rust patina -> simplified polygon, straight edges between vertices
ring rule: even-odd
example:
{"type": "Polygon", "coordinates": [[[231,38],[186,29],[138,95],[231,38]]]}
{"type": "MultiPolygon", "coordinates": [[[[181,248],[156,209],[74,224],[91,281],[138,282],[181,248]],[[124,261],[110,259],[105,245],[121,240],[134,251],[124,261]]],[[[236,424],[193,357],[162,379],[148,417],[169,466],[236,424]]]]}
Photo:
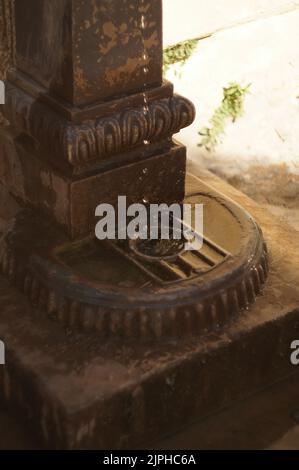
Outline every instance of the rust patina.
{"type": "MultiPolygon", "coordinates": [[[[26,322],[32,323],[32,342],[35,346],[35,356],[26,356],[18,362],[20,350],[10,355],[10,339],[15,346],[8,323],[4,329],[8,346],[8,367],[0,379],[2,395],[8,402],[17,403],[31,418],[48,446],[73,448],[110,445],[124,447],[140,432],[138,442],[166,430],[168,396],[173,396],[172,404],[187,403],[180,396],[182,388],[160,386],[163,393],[161,405],[166,410],[150,421],[152,428],[147,431],[145,423],[154,404],[152,397],[160,390],[159,381],[165,378],[160,369],[155,369],[155,394],[141,371],[133,367],[127,368],[127,354],[116,360],[110,356],[115,341],[122,341],[124,351],[128,340],[133,351],[147,349],[153,356],[156,349],[165,347],[165,354],[172,355],[174,350],[168,346],[172,340],[180,347],[180,341],[204,341],[208,333],[223,330],[255,301],[264,286],[268,272],[268,254],[260,228],[249,214],[197,176],[186,172],[186,148],[172,140],[173,135],[193,122],[196,113],[190,100],[174,94],[172,84],[162,79],[162,0],[15,0],[16,45],[14,66],[8,70],[6,86],[6,102],[2,112],[11,125],[0,130],[0,178],[2,189],[15,197],[17,204],[8,203],[0,246],[0,264],[3,276],[11,282],[10,292],[21,291],[27,297],[26,322]],[[176,252],[169,256],[152,257],[141,251],[139,243],[101,242],[95,239],[95,209],[101,202],[115,205],[118,195],[126,195],[128,203],[203,203],[205,208],[204,244],[197,252],[176,252]],[[89,367],[73,367],[75,361],[70,348],[67,363],[61,363],[69,385],[61,378],[57,351],[42,349],[55,340],[54,329],[60,339],[66,329],[69,343],[78,340],[76,351],[79,365],[89,346],[94,355],[89,367]],[[9,393],[9,382],[21,381],[22,394],[9,393]],[[46,392],[39,384],[47,382],[50,369],[54,378],[46,392]],[[27,398],[38,395],[38,406],[27,398]],[[133,389],[128,395],[121,392],[131,385],[133,389]],[[64,327],[59,330],[49,319],[64,327]],[[100,336],[103,350],[98,350],[100,336]],[[72,396],[70,411],[68,395],[72,396]]],[[[173,415],[169,421],[177,428],[184,422],[181,406],[178,420],[173,415]]],[[[200,383],[196,382],[197,392],[189,380],[189,388],[200,395],[200,383]]],[[[189,420],[193,413],[189,409],[185,419],[189,420]]],[[[170,385],[177,380],[167,376],[170,385]]]]}

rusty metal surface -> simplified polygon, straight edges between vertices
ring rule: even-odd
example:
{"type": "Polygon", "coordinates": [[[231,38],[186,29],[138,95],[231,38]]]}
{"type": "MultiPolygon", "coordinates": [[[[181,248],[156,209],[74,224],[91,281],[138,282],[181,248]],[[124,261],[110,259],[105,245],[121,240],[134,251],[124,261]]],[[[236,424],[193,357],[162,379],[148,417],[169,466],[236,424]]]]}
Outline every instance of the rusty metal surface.
{"type": "MultiPolygon", "coordinates": [[[[32,153],[37,148],[41,160],[49,160],[53,165],[49,172],[54,180],[57,176],[57,167],[69,176],[93,172],[94,176],[109,166],[119,166],[137,158],[137,149],[145,157],[156,153],[159,141],[163,152],[164,141],[193,121],[195,114],[194,106],[185,98],[173,95],[173,86],[169,83],[162,83],[162,12],[160,0],[148,1],[127,0],[123,2],[100,0],[85,1],[79,0],[66,0],[49,2],[42,0],[15,1],[16,40],[16,68],[12,67],[8,72],[8,80],[6,86],[6,104],[2,108],[15,134],[24,134],[32,140],[32,153]],[[141,14],[147,15],[141,35],[141,14]],[[151,142],[147,149],[142,148],[144,140],[151,142]],[[145,98],[148,108],[144,114],[145,98]],[[144,66],[148,72],[144,77],[144,66]]],[[[33,157],[31,166],[36,166],[33,157]]]]}
{"type": "MultiPolygon", "coordinates": [[[[12,0],[0,0],[0,80],[5,80],[7,71],[13,62],[14,50],[14,27],[12,7],[12,0]]],[[[8,124],[3,115],[2,110],[0,105],[0,126],[8,124]]]]}
{"type": "MultiPolygon", "coordinates": [[[[91,215],[101,200],[101,186],[107,192],[107,179],[114,192],[118,190],[119,172],[122,168],[124,172],[123,180],[135,179],[141,161],[161,155],[161,168],[170,167],[164,174],[180,172],[184,156],[179,155],[176,163],[171,147],[172,135],[191,123],[195,116],[194,106],[187,99],[173,94],[172,84],[162,82],[162,40],[161,1],[148,2],[128,1],[122,2],[99,0],[88,1],[70,0],[47,2],[43,0],[29,0],[25,5],[23,1],[17,0],[15,4],[16,28],[16,67],[9,70],[8,75],[6,101],[3,111],[12,126],[1,135],[0,161],[1,177],[17,197],[46,211],[74,237],[91,230],[91,215]],[[145,28],[137,42],[135,35],[139,33],[142,12],[146,15],[145,28]],[[127,171],[127,164],[136,162],[136,170],[127,171]],[[146,78],[140,75],[145,65],[149,69],[146,78]],[[83,80],[85,89],[77,84],[83,80]],[[144,63],[144,53],[148,58],[148,63],[144,63]],[[115,173],[105,174],[116,167],[115,173]],[[144,113],[145,95],[147,108],[144,113]]],[[[151,183],[147,191],[158,193],[151,183]]]]}
{"type": "MultiPolygon", "coordinates": [[[[26,294],[34,305],[42,309],[68,327],[97,332],[100,336],[143,337],[161,338],[171,336],[199,335],[224,325],[255,301],[262,288],[268,273],[267,251],[260,231],[249,215],[190,174],[187,178],[185,201],[194,200],[206,206],[205,232],[206,240],[199,252],[201,258],[210,261],[194,270],[191,275],[169,282],[164,278],[161,263],[156,267],[160,282],[156,282],[152,276],[138,265],[134,252],[118,250],[114,253],[106,244],[94,243],[93,238],[72,243],[46,221],[29,212],[21,213],[2,240],[0,261],[2,272],[26,294]],[[214,253],[211,246],[218,247],[214,253]],[[112,271],[107,279],[107,271],[112,271]]],[[[172,265],[162,260],[169,269],[179,268],[178,259],[172,265]]]]}
{"type": "MultiPolygon", "coordinates": [[[[177,259],[171,267],[165,260],[156,267],[159,271],[180,272],[177,286],[169,286],[161,275],[161,286],[143,290],[138,287],[125,292],[116,283],[107,290],[104,283],[81,277],[73,266],[64,265],[52,256],[64,239],[54,220],[69,234],[64,243],[70,244],[72,239],[79,243],[82,236],[94,236],[94,209],[102,202],[115,204],[118,195],[126,195],[130,202],[181,202],[184,194],[185,148],[173,145],[171,139],[174,133],[194,120],[195,114],[194,105],[184,98],[176,96],[167,84],[162,85],[162,0],[126,0],[121,3],[117,0],[55,0],[50,3],[44,0],[15,0],[16,33],[16,71],[9,72],[7,103],[4,108],[12,128],[1,134],[0,161],[1,178],[17,198],[50,216],[49,221],[38,213],[18,218],[15,226],[2,241],[2,270],[32,297],[67,322],[72,316],[73,302],[80,302],[74,309],[84,327],[102,332],[104,323],[108,333],[118,332],[122,335],[139,334],[158,336],[181,330],[183,334],[225,324],[229,318],[254,301],[267,276],[267,254],[259,228],[245,213],[195,179],[191,184],[194,194],[199,193],[202,186],[207,208],[210,249],[217,245],[218,233],[225,233],[224,248],[228,240],[234,241],[233,249],[221,253],[229,253],[213,264],[206,254],[200,253],[197,257],[209,261],[209,268],[197,273],[185,259],[177,259]],[[155,92],[146,94],[151,87],[155,92]]],[[[117,252],[119,263],[124,259],[132,260],[134,255],[117,252]]]]}
{"type": "Polygon", "coordinates": [[[40,152],[33,152],[32,147],[25,139],[9,131],[0,131],[0,179],[16,197],[38,210],[58,224],[73,238],[88,234],[94,233],[95,221],[95,208],[102,202],[109,202],[116,205],[118,195],[126,195],[131,203],[141,201],[146,196],[153,202],[163,201],[168,202],[182,200],[184,193],[184,183],[186,152],[183,146],[173,145],[168,141],[158,143],[156,147],[152,145],[150,150],[138,147],[136,151],[121,155],[121,166],[118,160],[110,162],[115,164],[116,169],[109,169],[88,173],[79,178],[69,177],[51,166],[45,160],[40,158],[40,152]]]}
{"type": "Polygon", "coordinates": [[[76,106],[80,106],[97,101],[106,101],[118,96],[124,96],[139,91],[144,85],[143,67],[146,65],[149,69],[147,80],[148,88],[161,85],[162,81],[162,15],[161,0],[146,0],[143,7],[138,0],[92,0],[86,1],[74,0],[15,0],[16,31],[16,55],[17,67],[49,90],[51,94],[57,95],[76,106]],[[145,62],[142,58],[144,47],[140,30],[141,15],[142,11],[146,12],[145,45],[148,57],[145,62]]]}
{"type": "MultiPolygon", "coordinates": [[[[7,345],[7,367],[0,370],[0,396],[5,403],[17,406],[33,424],[48,447],[61,448],[123,448],[139,445],[205,414],[286,373],[290,366],[282,363],[281,354],[273,364],[273,343],[281,353],[281,334],[289,338],[291,326],[297,326],[298,290],[286,262],[289,249],[299,241],[279,224],[273,229],[273,221],[239,195],[239,199],[260,218],[274,258],[281,262],[280,270],[272,263],[268,291],[258,297],[268,272],[267,251],[259,228],[245,211],[195,177],[191,182],[191,194],[202,193],[208,208],[209,247],[222,246],[222,259],[174,283],[156,283],[127,259],[110,251],[104,246],[101,263],[98,248],[86,254],[88,263],[81,262],[82,234],[91,236],[93,215],[96,204],[111,201],[124,188],[131,188],[130,199],[139,201],[148,190],[147,199],[160,200],[167,194],[171,200],[180,200],[184,192],[185,148],[176,148],[171,142],[172,134],[194,120],[194,108],[187,100],[174,96],[171,85],[162,83],[162,0],[143,0],[146,23],[143,43],[140,28],[142,3],[135,0],[25,0],[16,0],[16,51],[17,71],[9,71],[7,111],[12,127],[1,133],[0,161],[1,179],[23,203],[34,205],[36,210],[19,211],[12,225],[15,210],[5,216],[6,224],[1,242],[1,268],[10,285],[0,277],[0,296],[3,307],[0,312],[1,333],[7,345]],[[140,117],[146,91],[149,111],[147,119],[140,117]],[[153,162],[147,178],[139,180],[141,171],[153,162]],[[150,60],[144,64],[144,45],[150,60]],[[148,65],[147,81],[141,70],[148,65]],[[285,305],[284,316],[281,320],[281,305],[285,305]],[[257,295],[257,303],[247,312],[257,295]],[[265,344],[270,356],[265,358],[265,344]],[[60,223],[69,235],[59,228],[60,223]]],[[[296,259],[288,261],[297,274],[296,259]]]]}
{"type": "Polygon", "coordinates": [[[12,65],[14,53],[14,32],[13,9],[13,0],[0,0],[0,78],[1,80],[5,79],[8,68],[12,65]]]}
{"type": "MultiPolygon", "coordinates": [[[[143,145],[144,140],[155,142],[170,137],[181,129],[190,125],[195,117],[195,110],[193,104],[184,97],[177,95],[152,100],[150,95],[148,112],[144,116],[142,94],[139,94],[139,102],[137,106],[128,105],[125,99],[120,100],[116,110],[111,107],[109,115],[106,109],[99,108],[100,115],[95,119],[85,119],[78,123],[72,122],[56,112],[44,102],[29,95],[15,86],[7,83],[7,99],[3,110],[6,118],[19,133],[24,132],[35,140],[38,144],[40,153],[45,156],[55,164],[79,171],[87,166],[95,163],[104,165],[112,156],[124,154],[143,145]]],[[[163,88],[160,92],[163,96],[163,88]]]]}
{"type": "Polygon", "coordinates": [[[224,328],[201,337],[155,341],[101,339],[91,334],[77,334],[46,318],[44,311],[30,307],[25,297],[1,277],[0,282],[0,296],[1,300],[0,321],[1,334],[7,345],[7,366],[0,369],[0,392],[2,403],[22,414],[48,448],[104,449],[111,448],[120,449],[152,446],[152,442],[235,402],[293,372],[288,356],[290,343],[299,333],[299,319],[298,256],[296,251],[299,241],[296,232],[242,194],[211,174],[197,170],[199,176],[228,198],[232,198],[253,215],[263,229],[270,253],[270,267],[269,278],[263,293],[252,306],[224,328]]]}

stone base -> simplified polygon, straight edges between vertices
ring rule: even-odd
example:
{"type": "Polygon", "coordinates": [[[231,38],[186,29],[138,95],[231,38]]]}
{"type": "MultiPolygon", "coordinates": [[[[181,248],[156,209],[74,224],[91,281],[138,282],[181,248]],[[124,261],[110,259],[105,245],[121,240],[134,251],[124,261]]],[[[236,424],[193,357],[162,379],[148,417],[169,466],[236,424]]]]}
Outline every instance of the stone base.
{"type": "Polygon", "coordinates": [[[270,254],[270,274],[263,294],[252,307],[223,330],[200,339],[196,338],[158,342],[127,340],[99,340],[96,336],[71,333],[31,309],[22,295],[17,292],[1,277],[0,284],[0,298],[1,302],[0,323],[1,338],[6,344],[6,366],[0,368],[0,385],[1,397],[6,406],[16,406],[31,423],[49,448],[133,448],[147,446],[154,441],[243,397],[295,371],[290,364],[290,343],[299,337],[299,308],[298,257],[299,235],[246,197],[212,175],[195,170],[199,177],[238,202],[254,216],[263,230],[270,254]]]}

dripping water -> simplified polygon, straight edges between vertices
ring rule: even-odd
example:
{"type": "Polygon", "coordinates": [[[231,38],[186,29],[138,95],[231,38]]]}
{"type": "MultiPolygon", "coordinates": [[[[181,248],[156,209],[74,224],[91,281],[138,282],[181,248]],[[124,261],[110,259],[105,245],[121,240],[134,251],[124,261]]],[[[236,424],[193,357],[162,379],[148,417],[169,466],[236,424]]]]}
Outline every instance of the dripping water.
{"type": "MultiPolygon", "coordinates": [[[[148,123],[150,122],[149,115],[149,102],[147,94],[148,78],[149,69],[148,66],[148,60],[149,58],[146,46],[146,39],[145,35],[146,27],[146,18],[145,14],[146,8],[145,0],[140,0],[140,27],[142,47],[142,71],[144,79],[143,82],[143,90],[142,94],[143,100],[143,112],[146,122],[148,123]]],[[[142,200],[143,204],[148,205],[149,201],[145,194],[142,200]]],[[[148,135],[143,141],[145,147],[149,145],[148,135]]],[[[144,176],[148,172],[146,167],[143,171],[144,176]]]]}
{"type": "MultiPolygon", "coordinates": [[[[140,10],[141,14],[140,21],[140,27],[142,43],[142,64],[143,62],[142,71],[144,76],[143,91],[142,96],[143,94],[143,112],[146,119],[148,122],[149,114],[149,105],[148,98],[146,90],[147,90],[149,69],[148,66],[148,55],[146,47],[145,30],[146,26],[145,7],[145,0],[140,0],[140,10]]],[[[150,141],[146,139],[143,142],[144,145],[149,145],[150,141]]]]}

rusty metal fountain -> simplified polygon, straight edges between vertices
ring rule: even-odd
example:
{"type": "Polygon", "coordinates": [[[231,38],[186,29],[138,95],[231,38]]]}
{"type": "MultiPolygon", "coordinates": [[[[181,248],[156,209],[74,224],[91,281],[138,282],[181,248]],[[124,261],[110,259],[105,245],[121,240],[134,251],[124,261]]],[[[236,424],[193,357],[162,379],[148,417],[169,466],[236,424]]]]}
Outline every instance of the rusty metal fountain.
{"type": "Polygon", "coordinates": [[[17,401],[28,417],[34,421],[47,444],[58,447],[126,446],[139,434],[141,439],[165,428],[170,410],[146,432],[147,410],[154,406],[158,388],[143,391],[141,377],[132,388],[136,376],[130,364],[132,352],[144,348],[153,352],[189,338],[196,342],[210,331],[219,330],[255,301],[266,279],[268,270],[266,247],[259,227],[247,212],[186,169],[186,148],[171,139],[174,133],[193,122],[195,111],[191,102],[173,93],[172,84],[162,80],[162,0],[52,0],[15,0],[16,44],[16,64],[8,72],[4,115],[11,125],[0,132],[0,176],[3,184],[19,203],[19,209],[9,218],[1,243],[1,271],[13,287],[12,293],[22,292],[27,298],[24,305],[31,312],[24,320],[31,332],[31,356],[25,346],[18,367],[13,354],[10,376],[2,377],[7,400],[17,401]],[[177,251],[170,256],[148,256],[122,240],[114,243],[100,242],[94,236],[96,206],[103,202],[116,205],[118,195],[125,195],[129,203],[203,203],[205,212],[204,243],[199,251],[177,251]],[[6,392],[13,383],[18,384],[19,393],[6,392]],[[121,392],[125,385],[130,389],[129,398],[123,398],[121,392]],[[121,367],[111,356],[117,350],[121,367]],[[36,397],[35,406],[30,405],[30,394],[36,397]]]}

